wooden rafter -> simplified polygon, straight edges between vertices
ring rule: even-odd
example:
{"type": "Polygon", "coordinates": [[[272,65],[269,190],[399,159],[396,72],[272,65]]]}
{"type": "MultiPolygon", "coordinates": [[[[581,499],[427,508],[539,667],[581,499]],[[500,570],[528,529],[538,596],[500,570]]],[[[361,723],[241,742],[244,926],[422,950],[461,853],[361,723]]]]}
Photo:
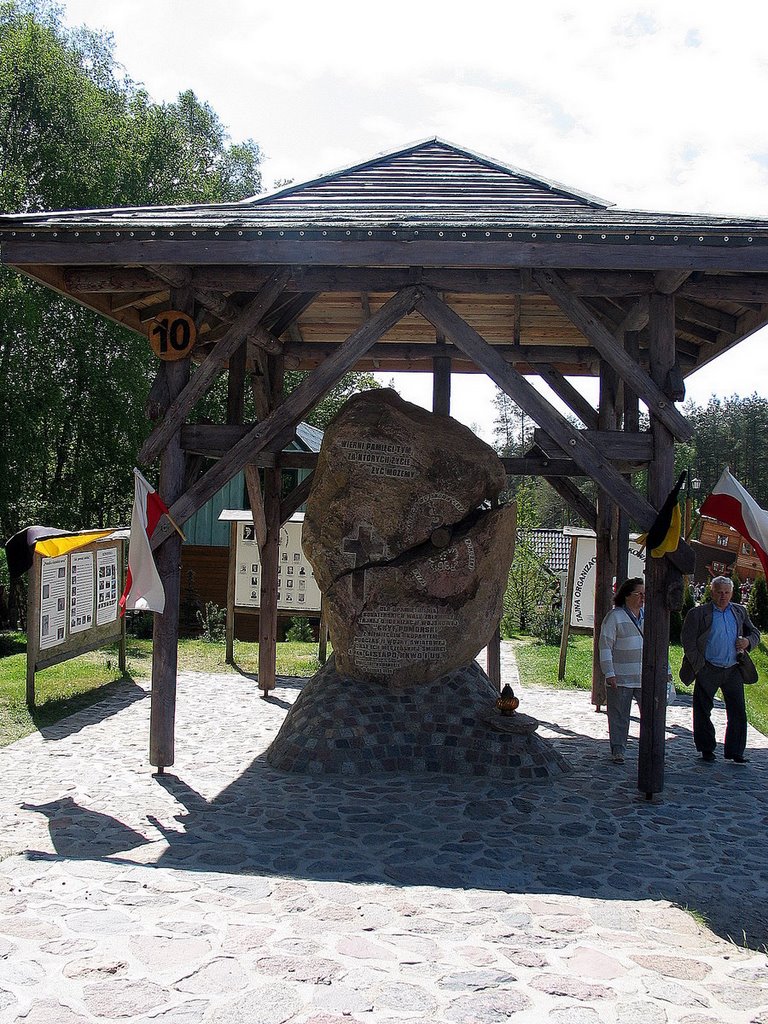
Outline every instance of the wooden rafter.
{"type": "Polygon", "coordinates": [[[589,311],[579,297],[569,290],[557,273],[546,269],[533,274],[541,285],[604,358],[624,380],[628,382],[641,399],[679,441],[690,440],[693,432],[691,426],[652,379],[616,342],[615,338],[589,311]]]}
{"type": "Polygon", "coordinates": [[[588,428],[597,429],[598,413],[578,390],[567,379],[564,375],[550,365],[543,363],[535,363],[532,367],[554,392],[588,428]]]}
{"type": "MultiPolygon", "coordinates": [[[[570,452],[572,459],[587,475],[600,482],[600,486],[645,530],[649,529],[656,517],[656,511],[588,441],[519,374],[511,368],[475,330],[430,291],[425,289],[416,307],[429,321],[469,355],[497,384],[507,394],[554,438],[562,450],[570,452]]],[[[670,556],[671,560],[687,564],[693,553],[686,543],[681,541],[679,551],[670,556]]]]}
{"type": "Polygon", "coordinates": [[[217,344],[214,350],[201,365],[178,397],[168,410],[162,420],[146,440],[139,454],[139,461],[147,463],[153,460],[163,448],[169,439],[182,425],[187,415],[206,391],[225,363],[250,334],[253,326],[259,322],[276,297],[283,289],[287,274],[278,271],[263,287],[256,296],[245,308],[224,337],[217,344]]]}
{"type": "MultiPolygon", "coordinates": [[[[295,426],[327,391],[347,372],[351,369],[371,345],[414,307],[419,293],[413,288],[405,288],[394,296],[364,325],[356,331],[317,369],[307,376],[297,388],[286,397],[285,401],[247,434],[187,492],[172,506],[171,513],[176,522],[183,523],[235,474],[275,439],[295,426]]],[[[167,536],[166,520],[162,519],[152,536],[152,546],[156,547],[167,536]]]]}
{"type": "MultiPolygon", "coordinates": [[[[213,291],[194,286],[193,295],[197,303],[225,324],[232,325],[238,322],[245,312],[245,308],[213,291]]],[[[257,322],[251,325],[248,336],[249,341],[269,353],[277,353],[282,349],[278,339],[257,322]]],[[[153,266],[148,269],[159,278],[174,286],[178,286],[180,282],[192,282],[191,271],[175,267],[153,266]]],[[[284,287],[289,275],[284,275],[284,287]]]]}

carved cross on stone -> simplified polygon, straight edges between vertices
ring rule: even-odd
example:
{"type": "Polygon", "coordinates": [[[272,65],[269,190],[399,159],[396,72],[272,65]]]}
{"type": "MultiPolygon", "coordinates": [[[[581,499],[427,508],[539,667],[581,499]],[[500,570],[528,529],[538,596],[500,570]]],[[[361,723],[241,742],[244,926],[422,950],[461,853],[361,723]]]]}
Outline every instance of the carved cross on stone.
{"type": "Polygon", "coordinates": [[[374,556],[387,554],[387,545],[374,528],[368,525],[359,524],[356,528],[355,533],[343,539],[342,549],[345,553],[354,555],[353,565],[356,569],[360,565],[371,561],[374,556]]]}
{"type": "MultiPolygon", "coordinates": [[[[386,543],[372,526],[365,524],[358,524],[353,534],[343,539],[342,549],[345,553],[353,555],[353,568],[357,568],[371,561],[374,556],[386,555],[388,550],[386,543]]],[[[351,583],[353,594],[356,600],[363,604],[365,600],[365,571],[353,573],[351,583]]]]}

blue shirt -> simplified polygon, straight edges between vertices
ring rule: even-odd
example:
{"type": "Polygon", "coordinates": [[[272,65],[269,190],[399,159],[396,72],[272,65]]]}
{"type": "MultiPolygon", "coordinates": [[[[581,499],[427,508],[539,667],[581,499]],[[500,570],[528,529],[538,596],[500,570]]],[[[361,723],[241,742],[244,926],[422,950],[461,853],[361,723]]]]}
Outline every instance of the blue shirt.
{"type": "Polygon", "coordinates": [[[735,646],[738,633],[738,625],[735,614],[729,605],[723,612],[713,605],[712,625],[708,638],[705,654],[706,661],[720,667],[730,667],[736,664],[736,650],[735,646]]]}

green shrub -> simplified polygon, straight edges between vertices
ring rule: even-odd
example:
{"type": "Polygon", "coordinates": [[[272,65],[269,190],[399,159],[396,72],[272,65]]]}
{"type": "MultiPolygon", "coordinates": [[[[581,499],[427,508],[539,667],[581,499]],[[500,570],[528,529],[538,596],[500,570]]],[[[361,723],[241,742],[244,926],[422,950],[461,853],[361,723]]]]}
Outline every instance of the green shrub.
{"type": "Polygon", "coordinates": [[[536,637],[545,644],[559,646],[561,640],[563,617],[558,601],[547,604],[540,604],[535,607],[529,618],[529,624],[530,634],[536,637]]]}
{"type": "Polygon", "coordinates": [[[128,611],[126,614],[126,631],[127,635],[140,639],[151,639],[153,635],[154,616],[152,612],[128,611]]]}
{"type": "Polygon", "coordinates": [[[198,611],[197,618],[202,630],[200,639],[209,643],[217,643],[224,640],[226,628],[226,610],[218,606],[213,602],[206,602],[204,612],[198,611]]]}
{"type": "Polygon", "coordinates": [[[755,580],[751,590],[747,606],[748,613],[754,625],[762,632],[768,632],[768,587],[764,576],[759,576],[755,580]]]}
{"type": "Polygon", "coordinates": [[[312,628],[308,619],[304,617],[293,617],[290,622],[285,635],[286,641],[291,642],[314,642],[314,637],[312,628]]]}

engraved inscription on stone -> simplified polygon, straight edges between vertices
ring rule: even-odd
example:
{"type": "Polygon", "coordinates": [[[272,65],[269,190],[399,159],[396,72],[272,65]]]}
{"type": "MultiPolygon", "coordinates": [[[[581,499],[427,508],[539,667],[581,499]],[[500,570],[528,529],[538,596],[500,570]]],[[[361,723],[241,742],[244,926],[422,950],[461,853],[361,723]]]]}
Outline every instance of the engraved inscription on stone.
{"type": "Polygon", "coordinates": [[[367,672],[376,675],[390,675],[398,669],[415,662],[436,660],[445,656],[447,649],[447,641],[444,637],[444,631],[457,628],[458,622],[450,612],[444,610],[393,605],[380,607],[363,612],[358,621],[358,631],[354,640],[353,656],[356,663],[367,672]]]}
{"type": "Polygon", "coordinates": [[[435,529],[445,524],[452,524],[461,519],[465,511],[461,502],[453,495],[442,492],[434,492],[417,498],[405,516],[406,536],[409,540],[421,541],[435,529]]]}
{"type": "Polygon", "coordinates": [[[344,438],[337,443],[348,461],[361,464],[373,476],[410,479],[415,478],[417,470],[412,467],[412,446],[380,441],[358,440],[344,438]]]}
{"type": "Polygon", "coordinates": [[[410,573],[417,584],[433,596],[444,597],[460,592],[465,588],[468,575],[474,573],[476,566],[476,558],[474,544],[470,537],[465,537],[459,543],[445,549],[420,563],[413,566],[410,573]]]}

